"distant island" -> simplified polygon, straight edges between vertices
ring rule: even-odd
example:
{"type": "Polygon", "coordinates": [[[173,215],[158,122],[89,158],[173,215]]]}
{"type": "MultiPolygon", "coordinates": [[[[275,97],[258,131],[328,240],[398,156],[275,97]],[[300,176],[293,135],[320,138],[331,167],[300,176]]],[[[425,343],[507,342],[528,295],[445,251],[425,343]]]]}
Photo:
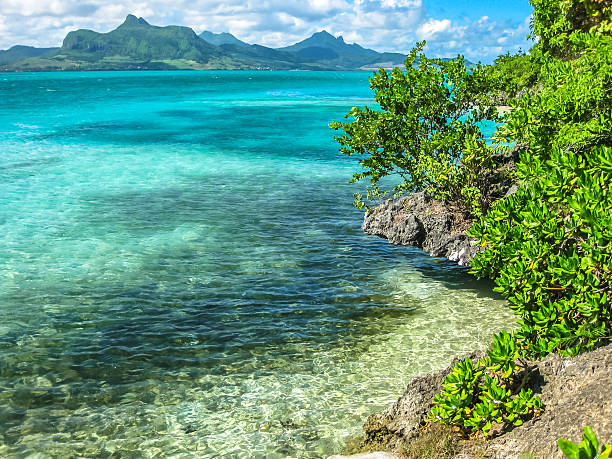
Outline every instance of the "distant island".
{"type": "Polygon", "coordinates": [[[84,29],[69,32],[59,48],[39,48],[17,45],[7,50],[0,50],[0,72],[120,70],[343,70],[369,70],[402,66],[406,56],[399,53],[382,53],[354,44],[346,44],[341,36],[335,37],[324,30],[293,45],[277,49],[244,42],[229,33],[214,33],[205,31],[198,35],[189,27],[177,26],[151,26],[146,20],[130,14],[120,26],[106,34],[84,29]]]}

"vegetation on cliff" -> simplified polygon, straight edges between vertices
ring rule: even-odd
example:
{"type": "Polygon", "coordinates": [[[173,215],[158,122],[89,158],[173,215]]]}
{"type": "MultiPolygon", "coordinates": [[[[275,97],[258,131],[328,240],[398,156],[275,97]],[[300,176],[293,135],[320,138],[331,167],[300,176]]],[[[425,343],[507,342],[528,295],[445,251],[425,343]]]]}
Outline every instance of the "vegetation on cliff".
{"type": "Polygon", "coordinates": [[[540,69],[540,62],[534,58],[531,54],[520,51],[513,55],[509,53],[498,56],[494,61],[493,65],[488,67],[491,101],[498,105],[506,105],[510,104],[512,100],[526,93],[535,91],[540,69]]]}
{"type": "Polygon", "coordinates": [[[472,234],[489,248],[474,260],[473,270],[479,277],[494,277],[500,292],[510,299],[512,307],[519,316],[521,329],[516,335],[522,354],[541,357],[553,351],[571,355],[608,343],[612,334],[611,308],[612,286],[612,94],[612,44],[610,14],[612,2],[596,1],[571,1],[555,2],[534,0],[534,31],[541,39],[532,52],[543,64],[538,84],[542,88],[535,94],[522,96],[498,133],[502,138],[530,145],[517,164],[517,178],[521,185],[516,194],[498,202],[488,214],[473,226],[472,234]],[[586,33],[581,26],[584,22],[592,25],[586,33]],[[583,19],[578,23],[572,22],[577,16],[583,19]]]}
{"type": "Polygon", "coordinates": [[[365,203],[362,194],[355,194],[355,205],[361,209],[368,202],[390,195],[396,196],[426,190],[436,197],[448,200],[467,210],[479,212],[489,206],[485,170],[490,170],[493,149],[487,145],[478,124],[486,120],[499,120],[495,109],[487,105],[486,93],[488,73],[482,65],[469,71],[462,56],[454,60],[428,59],[422,52],[424,41],[413,49],[405,62],[405,73],[398,68],[390,72],[381,69],[369,81],[380,109],[354,107],[345,117],[354,118],[353,122],[331,122],[330,127],[345,133],[335,138],[342,145],[341,152],[348,155],[366,156],[359,161],[365,170],[354,175],[352,182],[369,179],[365,203]],[[401,180],[391,183],[385,179],[394,175],[401,180]]]}
{"type": "Polygon", "coordinates": [[[470,234],[486,249],[473,260],[472,274],[493,279],[518,316],[518,331],[498,334],[483,360],[459,362],[445,379],[442,393],[436,397],[430,419],[489,434],[495,424],[506,430],[541,412],[541,403],[523,386],[530,370],[522,366],[523,358],[543,357],[550,353],[573,355],[605,345],[612,340],[612,82],[612,2],[608,0],[530,0],[534,8],[533,33],[538,40],[529,55],[501,56],[493,66],[465,74],[452,73],[455,67],[437,62],[418,73],[381,72],[370,79],[381,111],[354,109],[348,114],[356,119],[350,123],[335,123],[331,126],[346,133],[337,138],[346,154],[363,154],[364,171],[353,179],[370,178],[369,198],[380,198],[379,179],[397,174],[403,180],[392,189],[397,193],[424,190],[460,208],[474,221],[470,234]],[[524,144],[515,172],[517,192],[493,203],[486,200],[489,184],[478,179],[489,176],[492,155],[514,143],[524,144]],[[496,118],[488,108],[501,92],[517,95],[512,101],[513,109],[504,117],[491,146],[473,128],[479,120],[496,118]],[[439,117],[420,106],[427,103],[440,110],[439,117]],[[421,88],[428,89],[429,99],[421,98],[421,88]],[[457,107],[463,111],[460,115],[450,116],[457,107]],[[507,72],[513,66],[520,71],[507,72]]]}

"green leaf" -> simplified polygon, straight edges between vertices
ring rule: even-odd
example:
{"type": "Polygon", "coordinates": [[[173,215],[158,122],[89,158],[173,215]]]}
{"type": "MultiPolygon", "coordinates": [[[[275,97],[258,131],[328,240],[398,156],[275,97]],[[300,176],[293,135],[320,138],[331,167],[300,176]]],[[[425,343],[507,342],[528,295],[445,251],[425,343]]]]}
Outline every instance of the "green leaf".
{"type": "Polygon", "coordinates": [[[563,438],[559,438],[557,443],[562,452],[570,459],[579,459],[579,446],[574,443],[570,441],[563,438]]]}
{"type": "Polygon", "coordinates": [[[601,454],[599,455],[598,455],[596,459],[609,459],[612,455],[612,446],[608,445],[603,445],[601,454]]]}
{"type": "Polygon", "coordinates": [[[595,457],[597,454],[599,448],[599,444],[597,438],[594,433],[590,426],[584,426],[583,440],[586,442],[587,446],[586,448],[591,457],[595,457]]]}

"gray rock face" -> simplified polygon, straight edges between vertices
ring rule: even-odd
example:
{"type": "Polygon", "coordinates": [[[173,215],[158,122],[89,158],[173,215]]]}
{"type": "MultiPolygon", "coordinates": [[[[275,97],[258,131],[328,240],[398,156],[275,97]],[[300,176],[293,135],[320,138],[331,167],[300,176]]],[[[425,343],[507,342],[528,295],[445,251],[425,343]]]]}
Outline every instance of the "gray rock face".
{"type": "MultiPolygon", "coordinates": [[[[447,369],[433,374],[415,378],[409,382],[407,387],[403,394],[397,401],[382,412],[370,415],[363,427],[365,438],[361,446],[368,449],[376,448],[395,450],[404,442],[413,438],[418,434],[418,430],[425,421],[427,413],[431,408],[433,397],[442,390],[442,380],[450,373],[452,366],[460,359],[455,359],[447,369]]],[[[476,352],[466,356],[476,361],[483,356],[483,352],[476,352]]]]}
{"type": "Polygon", "coordinates": [[[521,452],[531,452],[542,458],[561,458],[565,457],[558,448],[556,439],[563,437],[577,443],[581,441],[584,425],[590,425],[602,443],[612,444],[612,344],[589,353],[572,358],[565,358],[553,355],[535,364],[538,375],[533,392],[538,392],[545,406],[543,415],[489,442],[486,449],[488,457],[501,459],[518,457],[521,452]]]}
{"type": "MultiPolygon", "coordinates": [[[[471,451],[470,442],[466,443],[457,456],[463,458],[482,456],[484,447],[484,457],[501,459],[518,458],[521,453],[530,452],[539,458],[563,458],[557,444],[558,438],[563,437],[578,443],[581,439],[584,426],[590,424],[601,442],[612,443],[612,344],[594,351],[570,359],[552,355],[541,361],[528,362],[533,371],[529,384],[546,406],[542,415],[477,447],[477,451],[471,451]]],[[[444,371],[412,380],[404,393],[396,402],[381,413],[371,415],[364,425],[365,438],[362,444],[363,449],[382,449],[395,450],[403,443],[415,437],[431,406],[433,396],[441,390],[442,379],[450,372],[450,367],[444,371]]],[[[479,355],[472,355],[476,360],[479,355]]]]}
{"type": "Polygon", "coordinates": [[[469,223],[461,213],[453,210],[443,203],[431,198],[421,191],[397,200],[389,200],[372,209],[365,214],[362,228],[365,233],[378,236],[387,239],[391,244],[413,246],[421,249],[436,257],[445,257],[462,265],[468,265],[477,253],[481,252],[482,248],[466,235],[469,223]]]}
{"type": "MultiPolygon", "coordinates": [[[[472,222],[461,212],[420,192],[395,200],[388,200],[372,209],[365,214],[362,228],[365,233],[385,238],[392,244],[413,246],[421,249],[435,257],[445,257],[462,265],[469,265],[472,259],[484,249],[466,234],[472,222]]],[[[525,145],[519,144],[510,150],[493,158],[494,166],[487,176],[488,189],[484,190],[493,202],[516,192],[517,186],[513,181],[512,172],[521,152],[527,149],[525,145]]]]}

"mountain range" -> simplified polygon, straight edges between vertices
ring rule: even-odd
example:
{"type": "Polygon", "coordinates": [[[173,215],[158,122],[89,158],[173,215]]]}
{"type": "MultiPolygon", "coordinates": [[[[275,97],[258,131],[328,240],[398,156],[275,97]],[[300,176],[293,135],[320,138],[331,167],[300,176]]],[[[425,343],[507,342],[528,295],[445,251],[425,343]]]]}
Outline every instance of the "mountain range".
{"type": "Polygon", "coordinates": [[[144,19],[129,15],[121,25],[107,34],[84,29],[69,32],[60,48],[37,48],[17,45],[7,50],[0,50],[0,71],[63,71],[86,70],[120,70],[235,69],[253,70],[258,69],[283,70],[365,70],[402,66],[406,56],[398,53],[380,53],[356,44],[346,44],[342,37],[335,37],[325,31],[317,32],[310,37],[293,45],[277,49],[243,42],[229,33],[214,33],[205,31],[198,35],[190,28],[179,26],[154,27],[144,19]]]}

